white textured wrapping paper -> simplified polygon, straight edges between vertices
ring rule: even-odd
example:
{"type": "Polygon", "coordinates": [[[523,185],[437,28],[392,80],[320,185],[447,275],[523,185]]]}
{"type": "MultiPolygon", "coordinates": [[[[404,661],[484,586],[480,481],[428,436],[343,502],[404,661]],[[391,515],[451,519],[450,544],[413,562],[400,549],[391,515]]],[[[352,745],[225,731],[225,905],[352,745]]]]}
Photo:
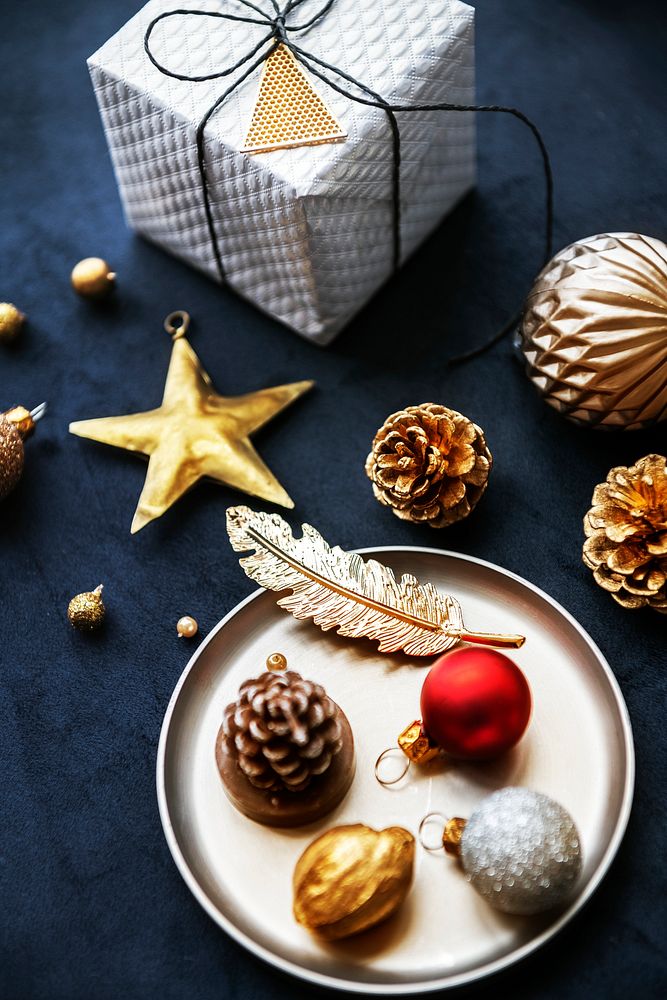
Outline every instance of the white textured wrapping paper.
{"type": "MultiPolygon", "coordinates": [[[[386,113],[349,100],[309,73],[314,88],[321,94],[349,137],[344,142],[254,154],[241,153],[259,87],[259,68],[223,103],[206,126],[206,160],[214,222],[229,285],[256,306],[317,343],[327,344],[392,273],[392,143],[386,113]]],[[[194,83],[167,77],[151,64],[142,46],[146,27],[155,16],[176,7],[251,14],[234,0],[152,0],[88,60],[128,224],[142,235],[216,279],[218,274],[206,220],[196,147],[196,127],[210,107],[236,77],[194,83]]],[[[337,0],[329,12],[305,32],[289,36],[297,44],[361,81],[390,102],[474,104],[474,10],[457,0],[337,0]]],[[[405,259],[471,187],[475,179],[475,124],[472,112],[397,112],[401,138],[401,260],[405,259]]],[[[179,74],[201,75],[225,69],[250,50],[267,32],[267,28],[214,18],[174,17],[157,24],[151,46],[160,62],[179,74]]],[[[308,0],[287,19],[302,24],[322,3],[308,0]]],[[[255,0],[269,15],[271,0],[255,0]]]]}

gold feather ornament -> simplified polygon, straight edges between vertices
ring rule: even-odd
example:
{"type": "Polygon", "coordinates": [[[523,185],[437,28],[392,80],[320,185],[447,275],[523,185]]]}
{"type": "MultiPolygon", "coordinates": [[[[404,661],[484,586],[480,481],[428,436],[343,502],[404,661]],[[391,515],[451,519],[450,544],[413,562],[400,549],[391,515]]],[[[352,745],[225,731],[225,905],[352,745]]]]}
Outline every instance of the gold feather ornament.
{"type": "Polygon", "coordinates": [[[470,631],[464,625],[461,606],[452,596],[440,594],[431,583],[421,584],[415,577],[405,574],[398,581],[390,569],[373,559],[364,560],[359,554],[329,546],[317,530],[307,524],[302,525],[302,538],[295,538],[288,524],[279,515],[253,511],[246,506],[235,506],[227,510],[227,529],[232,547],[237,552],[253,552],[239,561],[249,578],[268,590],[292,592],[278,600],[277,604],[298,619],[310,619],[324,631],[336,629],[338,634],[352,638],[368,638],[378,642],[380,652],[393,653],[402,650],[410,656],[434,656],[442,653],[461,641],[491,646],[519,648],[524,642],[524,636],[470,631]]]}

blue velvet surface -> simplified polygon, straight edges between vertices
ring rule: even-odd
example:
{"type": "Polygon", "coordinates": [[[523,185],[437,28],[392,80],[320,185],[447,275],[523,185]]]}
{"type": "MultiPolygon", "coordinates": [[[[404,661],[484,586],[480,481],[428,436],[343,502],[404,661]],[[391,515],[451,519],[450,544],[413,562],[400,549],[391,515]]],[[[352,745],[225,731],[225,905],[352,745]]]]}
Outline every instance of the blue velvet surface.
{"type": "MultiPolygon", "coordinates": [[[[24,481],[0,509],[0,751],[2,786],[0,837],[0,995],[4,998],[288,998],[297,987],[227,938],[194,902],[171,860],[159,823],[153,783],[158,733],[169,696],[193,647],[175,639],[174,622],[185,611],[198,617],[203,635],[251,589],[227,544],[223,512],[239,495],[215,485],[201,485],[163,518],[132,538],[128,529],[146,469],[135,457],[73,438],[66,430],[71,419],[143,409],[158,403],[170,352],[161,319],[174,308],[187,308],[195,318],[191,339],[221,392],[234,393],[311,376],[318,388],[260,434],[257,446],[297,502],[296,518],[310,521],[343,547],[412,543],[454,549],[500,563],[542,587],[578,617],[610,660],[622,687],[635,728],[638,767],[636,797],[628,835],[612,870],[586,910],[547,948],[501,976],[456,994],[488,998],[504,993],[535,998],[657,996],[665,986],[665,624],[658,614],[624,612],[596,587],[580,560],[581,522],[594,486],[612,466],[665,447],[666,429],[620,437],[583,432],[563,421],[537,398],[506,341],[470,366],[448,371],[444,359],[491,332],[520,301],[533,279],[541,248],[539,166],[530,138],[517,123],[488,116],[479,121],[479,188],[326,352],[311,346],[126,230],[84,60],[135,11],[139,0],[4,2],[1,6],[0,298],[14,301],[29,314],[30,324],[16,348],[0,351],[0,407],[49,400],[49,414],[28,446],[24,481]],[[362,465],[375,428],[396,407],[433,399],[460,409],[485,427],[496,461],[490,489],[476,514],[459,527],[440,534],[401,523],[373,499],[362,465]],[[67,278],[74,261],[97,253],[111,260],[119,275],[118,295],[98,308],[73,296],[67,278]],[[64,612],[72,593],[106,583],[108,625],[100,636],[81,636],[68,626],[64,612]]],[[[540,124],[552,154],[556,178],[556,247],[598,231],[634,230],[666,238],[666,21],[663,0],[477,1],[478,98],[520,106],[540,124]]],[[[305,999],[322,995],[316,989],[298,987],[305,999]]]]}

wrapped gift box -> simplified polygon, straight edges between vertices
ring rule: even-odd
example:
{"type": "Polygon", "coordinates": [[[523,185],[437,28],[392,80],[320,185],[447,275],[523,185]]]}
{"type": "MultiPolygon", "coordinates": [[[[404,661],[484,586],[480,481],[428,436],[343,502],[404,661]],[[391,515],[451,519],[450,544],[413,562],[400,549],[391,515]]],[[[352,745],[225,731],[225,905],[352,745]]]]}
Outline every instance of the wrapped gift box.
{"type": "MultiPolygon", "coordinates": [[[[242,152],[258,93],[261,71],[258,66],[211,115],[204,130],[204,155],[212,221],[228,286],[269,314],[318,344],[328,343],[394,271],[393,239],[392,135],[385,111],[354,102],[311,74],[310,81],[348,136],[344,141],[254,153],[242,152]]],[[[89,66],[128,223],[135,231],[214,278],[221,280],[207,219],[197,152],[197,127],[213,104],[250,65],[222,78],[196,82],[164,74],[151,62],[144,48],[145,31],[155,17],[174,8],[173,0],[152,0],[89,59],[89,66]]],[[[474,103],[474,10],[456,0],[337,0],[308,30],[290,35],[290,39],[393,103],[474,103]]],[[[475,127],[472,113],[430,111],[396,114],[401,136],[400,191],[401,262],[409,255],[475,182],[475,127]]],[[[180,15],[160,20],[150,36],[151,51],[161,65],[179,76],[203,76],[226,69],[252,50],[267,33],[267,27],[212,17],[180,15]]],[[[253,16],[253,12],[233,0],[186,0],[182,8],[253,16]]],[[[289,14],[286,22],[306,22],[324,3],[307,0],[289,14]]],[[[272,17],[272,0],[254,0],[272,17]]],[[[345,89],[353,86],[325,71],[345,89]]]]}

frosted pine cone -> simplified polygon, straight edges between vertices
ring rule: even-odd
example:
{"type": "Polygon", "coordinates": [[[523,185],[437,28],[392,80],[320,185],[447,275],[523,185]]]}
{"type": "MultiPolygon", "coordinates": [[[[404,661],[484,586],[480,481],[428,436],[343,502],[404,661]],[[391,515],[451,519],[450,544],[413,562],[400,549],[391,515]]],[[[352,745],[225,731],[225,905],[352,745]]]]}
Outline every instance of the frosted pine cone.
{"type": "Polygon", "coordinates": [[[407,408],[389,416],[374,438],[372,450],[366,461],[366,471],[373,484],[373,491],[379,502],[392,508],[394,514],[402,519],[426,523],[435,528],[445,527],[466,517],[476,505],[486,488],[492,462],[482,429],[463,415],[442,405],[428,403],[407,408]]]}
{"type": "Polygon", "coordinates": [[[293,670],[282,673],[268,672],[245,682],[240,687],[238,700],[225,708],[222,726],[228,749],[237,760],[239,767],[254,787],[267,791],[303,792],[314,777],[323,774],[329,767],[333,758],[342,749],[342,731],[336,716],[336,706],[320,685],[304,679],[293,670]]]}
{"type": "Polygon", "coordinates": [[[605,482],[596,486],[592,500],[592,506],[584,518],[584,528],[587,538],[583,550],[583,562],[593,571],[596,582],[624,607],[634,609],[646,606],[667,615],[667,458],[653,454],[641,459],[631,467],[618,467],[611,469],[605,482]]]}

